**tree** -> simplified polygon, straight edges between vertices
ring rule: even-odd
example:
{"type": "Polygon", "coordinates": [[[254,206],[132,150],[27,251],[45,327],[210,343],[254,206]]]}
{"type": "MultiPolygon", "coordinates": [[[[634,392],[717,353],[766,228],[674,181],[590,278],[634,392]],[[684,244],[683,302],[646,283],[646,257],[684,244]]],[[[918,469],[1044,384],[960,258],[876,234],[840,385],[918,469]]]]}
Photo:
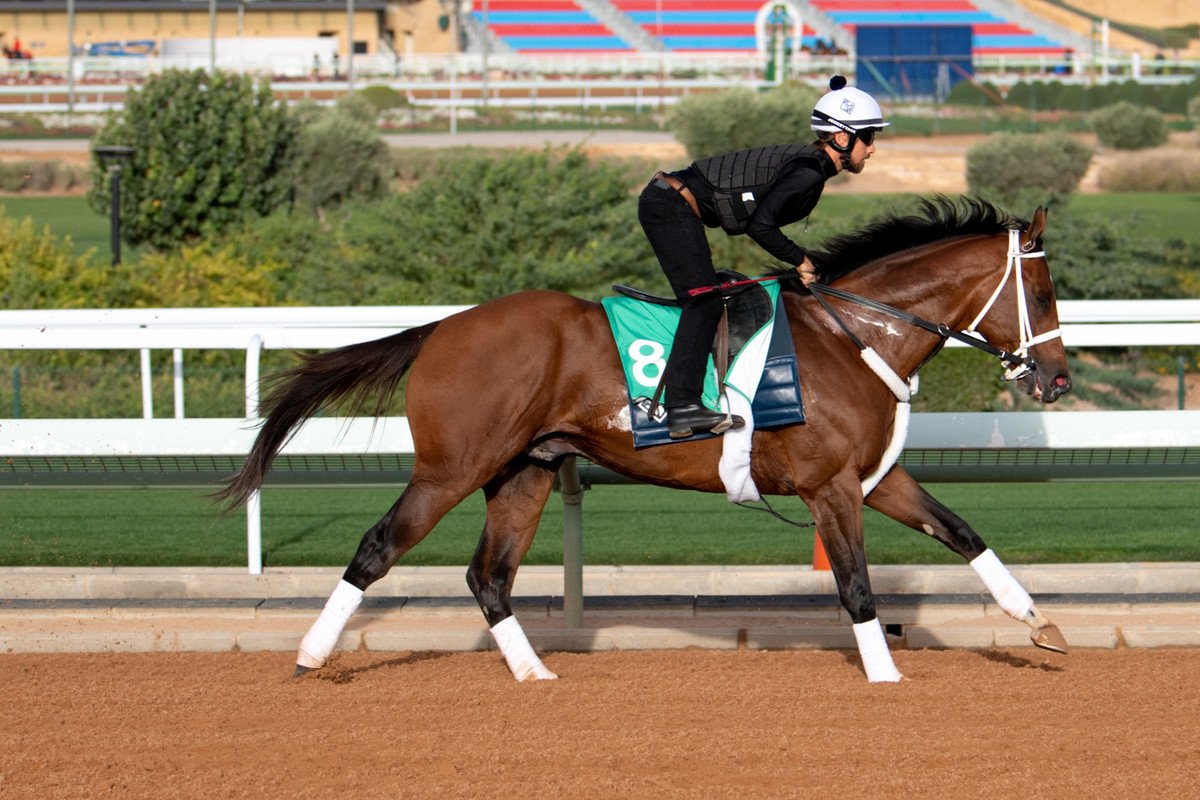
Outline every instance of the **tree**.
{"type": "MultiPolygon", "coordinates": [[[[126,144],[137,148],[121,177],[121,212],[123,240],[132,245],[146,244],[162,250],[218,235],[249,220],[269,213],[288,200],[297,123],[289,117],[285,106],[274,98],[266,82],[256,86],[249,77],[220,72],[169,70],[150,78],[142,89],[130,93],[123,110],[110,118],[96,138],[95,145],[126,144]]],[[[94,156],[89,204],[102,214],[110,211],[109,175],[104,165],[94,156]]]]}

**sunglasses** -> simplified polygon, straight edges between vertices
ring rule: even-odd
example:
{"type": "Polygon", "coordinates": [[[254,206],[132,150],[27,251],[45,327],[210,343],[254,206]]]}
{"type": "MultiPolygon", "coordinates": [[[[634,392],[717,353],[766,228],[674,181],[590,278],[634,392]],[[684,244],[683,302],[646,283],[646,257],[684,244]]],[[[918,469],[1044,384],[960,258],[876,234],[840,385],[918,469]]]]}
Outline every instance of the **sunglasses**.
{"type": "Polygon", "coordinates": [[[869,146],[873,144],[875,137],[879,129],[869,128],[857,132],[857,137],[864,145],[869,146]]]}

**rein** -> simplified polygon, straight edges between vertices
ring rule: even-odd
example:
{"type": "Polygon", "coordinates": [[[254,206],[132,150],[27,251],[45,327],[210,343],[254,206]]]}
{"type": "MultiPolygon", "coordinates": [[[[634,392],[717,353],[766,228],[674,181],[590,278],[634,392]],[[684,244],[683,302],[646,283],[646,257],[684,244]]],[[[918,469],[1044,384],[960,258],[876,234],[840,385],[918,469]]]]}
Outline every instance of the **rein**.
{"type": "Polygon", "coordinates": [[[1005,379],[1011,380],[1023,375],[1035,366],[1036,361],[1027,355],[1029,348],[1061,336],[1061,329],[1057,328],[1037,336],[1033,336],[1023,282],[1023,259],[1044,257],[1044,251],[1027,251],[1020,243],[1020,230],[1010,229],[1008,254],[1005,271],[998,285],[981,311],[962,333],[943,324],[929,321],[905,311],[868,298],[818,283],[809,284],[808,288],[834,320],[860,350],[866,350],[865,346],[829,304],[825,296],[835,297],[882,313],[946,339],[953,339],[996,357],[1006,366],[1005,379]],[[1015,351],[1009,352],[991,345],[975,329],[992,308],[1001,292],[1015,272],[1017,285],[1017,310],[1020,329],[1020,345],[1015,351]]]}

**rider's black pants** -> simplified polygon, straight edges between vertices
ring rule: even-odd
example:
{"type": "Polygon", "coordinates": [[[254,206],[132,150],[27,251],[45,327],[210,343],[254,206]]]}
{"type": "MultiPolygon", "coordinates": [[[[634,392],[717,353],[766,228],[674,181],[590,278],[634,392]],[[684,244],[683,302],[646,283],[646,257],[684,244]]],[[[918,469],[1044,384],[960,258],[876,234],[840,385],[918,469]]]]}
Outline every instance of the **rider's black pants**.
{"type": "Polygon", "coordinates": [[[687,293],[689,289],[714,285],[717,281],[704,226],[681,195],[673,189],[659,187],[652,182],[641,193],[638,210],[639,221],[682,308],[681,317],[666,367],[665,404],[668,408],[701,402],[705,367],[722,313],[723,306],[719,292],[712,292],[693,299],[687,293]]]}

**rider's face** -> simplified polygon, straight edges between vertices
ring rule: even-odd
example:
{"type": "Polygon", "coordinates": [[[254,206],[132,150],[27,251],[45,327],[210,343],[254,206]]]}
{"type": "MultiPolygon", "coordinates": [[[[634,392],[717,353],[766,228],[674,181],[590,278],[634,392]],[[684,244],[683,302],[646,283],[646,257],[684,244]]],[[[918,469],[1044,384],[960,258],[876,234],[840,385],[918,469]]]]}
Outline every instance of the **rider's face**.
{"type": "Polygon", "coordinates": [[[856,137],[855,144],[849,155],[849,164],[845,169],[851,173],[858,174],[862,172],[866,162],[875,151],[875,146],[873,138],[870,145],[864,143],[862,139],[856,137]]]}

